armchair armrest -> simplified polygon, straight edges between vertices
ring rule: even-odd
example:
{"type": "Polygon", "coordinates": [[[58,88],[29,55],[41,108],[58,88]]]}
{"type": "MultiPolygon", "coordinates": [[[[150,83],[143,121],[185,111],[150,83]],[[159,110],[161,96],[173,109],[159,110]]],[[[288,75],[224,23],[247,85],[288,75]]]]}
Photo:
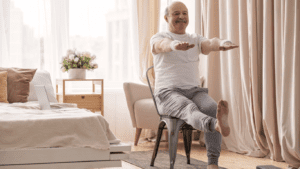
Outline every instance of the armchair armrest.
{"type": "Polygon", "coordinates": [[[127,104],[130,114],[132,122],[133,127],[136,127],[136,120],[134,110],[134,103],[139,100],[147,98],[152,98],[152,96],[150,90],[148,86],[135,83],[128,82],[124,82],[126,83],[123,83],[123,88],[125,93],[127,104]]]}

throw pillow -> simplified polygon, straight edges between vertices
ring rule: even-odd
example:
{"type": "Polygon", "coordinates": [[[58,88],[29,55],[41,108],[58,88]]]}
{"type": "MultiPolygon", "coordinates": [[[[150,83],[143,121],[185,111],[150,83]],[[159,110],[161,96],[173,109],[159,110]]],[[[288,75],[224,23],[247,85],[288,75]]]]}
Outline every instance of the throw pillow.
{"type": "Polygon", "coordinates": [[[14,68],[0,68],[0,72],[6,71],[8,72],[7,77],[7,99],[9,103],[20,102],[26,102],[28,101],[29,91],[29,84],[33,77],[36,71],[36,69],[32,69],[14,68]]]}
{"type": "Polygon", "coordinates": [[[30,91],[28,99],[28,101],[38,101],[35,91],[34,85],[44,85],[46,89],[47,94],[50,102],[54,102],[57,103],[56,96],[54,92],[54,90],[51,79],[50,73],[44,70],[37,70],[33,78],[33,79],[30,83],[30,91]]]}
{"type": "Polygon", "coordinates": [[[7,98],[7,73],[8,75],[7,71],[2,71],[4,72],[0,72],[0,102],[3,102],[8,103],[7,98]]]}

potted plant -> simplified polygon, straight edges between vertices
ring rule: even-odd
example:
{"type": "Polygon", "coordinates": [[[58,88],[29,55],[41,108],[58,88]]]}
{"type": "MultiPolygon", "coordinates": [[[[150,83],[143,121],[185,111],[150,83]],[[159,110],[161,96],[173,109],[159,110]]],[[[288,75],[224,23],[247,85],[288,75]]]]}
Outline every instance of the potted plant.
{"type": "Polygon", "coordinates": [[[62,59],[61,65],[62,63],[61,70],[64,72],[68,72],[69,78],[70,79],[85,79],[86,77],[86,70],[93,70],[97,68],[98,68],[98,64],[92,62],[96,59],[96,56],[94,55],[90,56],[92,55],[88,52],[79,52],[74,49],[75,50],[70,50],[72,49],[68,50],[66,56],[65,55],[62,59]]]}

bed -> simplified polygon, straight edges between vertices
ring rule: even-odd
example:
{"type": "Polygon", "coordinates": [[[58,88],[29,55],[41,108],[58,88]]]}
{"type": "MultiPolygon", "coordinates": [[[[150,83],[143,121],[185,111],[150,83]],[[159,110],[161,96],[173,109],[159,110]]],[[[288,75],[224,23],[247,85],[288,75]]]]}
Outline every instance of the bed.
{"type": "MultiPolygon", "coordinates": [[[[0,103],[0,169],[51,169],[55,168],[72,169],[96,168],[117,167],[121,167],[121,160],[128,158],[131,150],[131,145],[122,143],[111,131],[107,122],[101,114],[93,113],[88,110],[77,108],[77,104],[61,103],[57,103],[55,99],[51,104],[51,110],[41,110],[37,101],[31,98],[27,103],[16,103],[10,104],[4,103],[0,103]]],[[[41,78],[35,81],[34,78],[30,85],[38,84],[42,85],[36,81],[46,83],[45,79],[41,78]]],[[[45,72],[41,73],[37,72],[37,77],[42,75],[44,78],[45,72]]],[[[50,85],[49,93],[55,97],[50,85]]]]}

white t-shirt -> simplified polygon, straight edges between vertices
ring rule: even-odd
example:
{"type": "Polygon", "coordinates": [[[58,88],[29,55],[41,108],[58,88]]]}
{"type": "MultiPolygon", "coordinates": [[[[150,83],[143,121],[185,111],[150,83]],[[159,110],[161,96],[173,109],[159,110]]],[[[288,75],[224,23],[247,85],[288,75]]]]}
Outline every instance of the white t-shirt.
{"type": "Polygon", "coordinates": [[[177,40],[187,42],[190,44],[195,44],[194,47],[186,51],[175,51],[167,52],[156,54],[152,53],[154,58],[153,59],[154,68],[155,72],[155,90],[163,88],[170,88],[175,87],[184,89],[188,89],[197,86],[202,85],[200,84],[199,65],[199,55],[201,52],[201,42],[207,38],[205,38],[198,34],[177,34],[173,33],[169,32],[164,32],[158,33],[153,36],[150,41],[151,49],[151,53],[153,49],[153,46],[156,42],[161,40],[164,38],[169,38],[173,40],[177,40]]]}

